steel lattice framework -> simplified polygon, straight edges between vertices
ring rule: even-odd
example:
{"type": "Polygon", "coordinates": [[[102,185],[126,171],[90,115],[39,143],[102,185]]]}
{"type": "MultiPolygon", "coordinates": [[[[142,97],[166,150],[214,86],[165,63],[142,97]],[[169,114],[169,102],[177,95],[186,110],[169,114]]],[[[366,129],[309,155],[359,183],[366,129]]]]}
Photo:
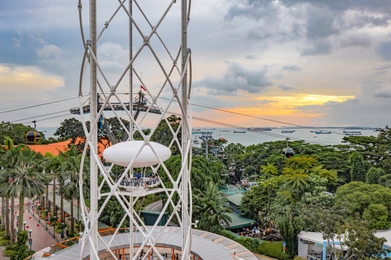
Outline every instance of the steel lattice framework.
{"type": "MultiPolygon", "coordinates": [[[[80,181],[81,213],[85,229],[82,235],[82,254],[89,250],[91,259],[99,259],[98,246],[103,247],[114,259],[118,259],[112,248],[113,239],[106,241],[98,234],[98,220],[110,200],[115,199],[120,204],[123,215],[119,227],[128,221],[130,238],[129,253],[132,259],[139,259],[142,250],[146,253],[153,251],[160,259],[164,259],[155,246],[161,232],[156,233],[157,227],[165,212],[169,209],[169,218],[167,222],[175,220],[182,229],[182,259],[190,259],[191,243],[191,213],[192,209],[190,180],[191,144],[191,116],[189,103],[191,75],[191,66],[190,51],[187,46],[187,31],[190,9],[189,0],[151,0],[147,1],[135,0],[102,1],[90,0],[88,5],[89,27],[88,37],[84,32],[82,0],[79,0],[80,27],[85,50],[82,62],[79,92],[81,112],[84,107],[83,92],[89,93],[90,108],[88,114],[80,112],[86,137],[86,144],[84,148],[80,173],[80,181]],[[111,107],[111,112],[125,131],[129,141],[133,141],[135,133],[142,137],[143,145],[136,151],[137,155],[117,176],[113,175],[113,165],[106,165],[102,162],[101,153],[98,148],[98,125],[104,113],[108,113],[107,107],[111,107]],[[165,122],[172,136],[167,148],[178,147],[181,164],[178,174],[173,175],[167,168],[163,160],[159,158],[159,163],[138,170],[134,165],[143,148],[148,146],[158,158],[159,154],[151,144],[151,138],[161,122],[165,122]],[[147,227],[134,209],[137,202],[147,195],[161,193],[167,199],[155,224],[147,227]],[[134,93],[141,87],[145,96],[154,107],[160,109],[161,113],[149,113],[148,108],[136,119],[133,112],[134,93]],[[155,177],[158,172],[163,172],[169,183],[157,179],[147,188],[143,185],[135,186],[136,171],[151,172],[155,177]],[[82,175],[85,171],[84,162],[89,157],[90,161],[89,169],[90,179],[90,204],[88,208],[84,202],[84,185],[82,175]],[[173,115],[181,117],[180,125],[177,129],[173,128],[169,118],[173,115]],[[135,231],[144,238],[140,247],[133,248],[135,231]],[[152,130],[148,135],[142,132],[147,126],[152,130]],[[120,118],[127,119],[131,123],[126,126],[120,118]],[[105,22],[99,26],[97,21],[106,18],[105,22]],[[129,92],[124,97],[121,92],[129,92]]],[[[143,175],[139,184],[151,181],[151,177],[143,175]]]]}

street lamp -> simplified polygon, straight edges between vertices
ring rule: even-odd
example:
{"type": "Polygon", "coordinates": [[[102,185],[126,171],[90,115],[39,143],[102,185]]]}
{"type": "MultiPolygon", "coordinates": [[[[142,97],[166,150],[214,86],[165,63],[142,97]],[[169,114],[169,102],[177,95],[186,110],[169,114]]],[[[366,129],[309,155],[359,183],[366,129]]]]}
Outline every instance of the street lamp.
{"type": "MultiPolygon", "coordinates": [[[[53,226],[53,238],[55,238],[55,229],[56,225],[54,225],[53,226]]],[[[53,216],[53,223],[55,224],[55,222],[56,216],[53,216]]]]}

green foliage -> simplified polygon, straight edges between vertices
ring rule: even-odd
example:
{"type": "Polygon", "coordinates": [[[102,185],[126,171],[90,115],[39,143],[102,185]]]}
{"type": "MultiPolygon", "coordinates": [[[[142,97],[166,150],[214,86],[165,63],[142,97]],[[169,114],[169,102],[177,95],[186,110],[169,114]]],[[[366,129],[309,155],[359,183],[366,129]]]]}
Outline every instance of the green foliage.
{"type": "Polygon", "coordinates": [[[370,223],[370,228],[376,229],[379,230],[385,230],[391,227],[391,222],[387,220],[389,219],[387,209],[383,204],[371,204],[364,210],[363,215],[363,219],[364,219],[370,223]]]}
{"type": "Polygon", "coordinates": [[[298,241],[297,237],[300,232],[303,228],[302,218],[299,211],[294,207],[287,207],[277,216],[275,215],[276,224],[284,241],[286,241],[286,252],[291,255],[297,255],[298,245],[298,241]]]}
{"type": "Polygon", "coordinates": [[[1,239],[0,242],[0,246],[5,246],[10,245],[10,240],[1,239]]]}
{"type": "Polygon", "coordinates": [[[253,252],[257,252],[258,250],[259,245],[262,243],[262,240],[258,239],[259,238],[245,237],[239,237],[235,240],[249,250],[253,252]]]}
{"type": "MultiPolygon", "coordinates": [[[[48,184],[52,177],[51,174],[43,172],[46,160],[41,154],[35,152],[25,145],[19,145],[7,151],[2,158],[5,163],[4,165],[6,169],[0,170],[2,174],[0,174],[0,182],[7,184],[0,187],[0,196],[19,198],[19,223],[23,223],[23,214],[24,199],[25,197],[30,198],[43,194],[45,190],[45,184],[48,184]]],[[[19,231],[22,231],[23,226],[19,224],[19,231]]]]}
{"type": "Polygon", "coordinates": [[[216,233],[225,228],[228,227],[231,220],[230,216],[226,213],[231,213],[232,209],[230,208],[226,197],[223,197],[217,186],[212,182],[208,182],[210,183],[205,183],[205,188],[202,190],[194,189],[193,202],[193,220],[199,220],[198,225],[200,229],[216,233]]]}
{"type": "Polygon", "coordinates": [[[6,257],[10,257],[16,252],[14,250],[10,249],[5,249],[3,252],[4,256],[6,257]]]}
{"type": "Polygon", "coordinates": [[[371,167],[366,174],[366,183],[371,184],[382,184],[379,181],[380,177],[381,177],[385,174],[383,169],[374,167],[371,167]]]}
{"type": "Polygon", "coordinates": [[[379,179],[379,184],[385,187],[391,188],[391,174],[386,174],[382,176],[379,179]]]}
{"type": "Polygon", "coordinates": [[[221,230],[219,234],[232,240],[237,241],[235,240],[239,237],[233,233],[233,232],[229,230],[224,229],[222,230],[221,230]]]}
{"type": "Polygon", "coordinates": [[[258,252],[265,255],[279,259],[288,259],[290,258],[289,255],[283,252],[283,243],[282,241],[272,242],[267,241],[263,241],[258,247],[258,252]]]}
{"type": "Polygon", "coordinates": [[[29,249],[27,245],[26,244],[28,237],[28,231],[20,231],[22,232],[18,232],[17,238],[17,242],[16,243],[13,247],[13,251],[10,256],[11,258],[11,260],[23,259],[27,258],[30,254],[29,253],[29,249]]]}
{"type": "Polygon", "coordinates": [[[73,144],[74,143],[78,137],[84,137],[85,135],[82,124],[83,123],[75,118],[69,118],[71,119],[66,119],[62,122],[60,124],[61,126],[55,131],[54,135],[64,139],[72,139],[73,144]]]}
{"type": "MultiPolygon", "coordinates": [[[[175,155],[179,154],[178,143],[176,142],[171,143],[174,137],[172,133],[174,131],[175,133],[180,124],[181,120],[181,118],[174,115],[171,115],[171,116],[160,122],[158,126],[153,133],[151,139],[153,141],[161,144],[170,148],[173,155],[175,155]]],[[[181,140],[181,133],[180,130],[177,136],[177,140],[181,140]]]]}
{"type": "MultiPolygon", "coordinates": [[[[22,125],[24,124],[15,124],[8,122],[4,122],[3,120],[0,124],[0,144],[4,144],[5,138],[7,137],[13,140],[13,141],[15,145],[22,144],[27,144],[26,137],[27,132],[34,129],[33,127],[22,125]]],[[[43,133],[40,133],[42,139],[44,139],[45,138],[43,133]]]]}
{"type": "Polygon", "coordinates": [[[218,233],[221,235],[239,243],[245,247],[249,250],[253,252],[258,252],[258,248],[259,246],[262,242],[263,241],[257,238],[247,237],[243,237],[235,235],[234,233],[228,230],[223,229],[218,233]]]}
{"type": "Polygon", "coordinates": [[[367,169],[368,165],[365,162],[362,155],[361,154],[357,152],[353,152],[350,156],[349,159],[350,167],[351,181],[358,181],[365,182],[367,169]]]}
{"type": "MultiPolygon", "coordinates": [[[[388,216],[387,221],[391,221],[391,189],[377,184],[368,184],[360,182],[353,182],[340,186],[337,190],[335,199],[335,205],[338,207],[344,207],[347,209],[349,216],[353,218],[357,214],[362,217],[365,210],[372,204],[377,204],[384,205],[388,216]]],[[[379,216],[373,216],[369,220],[371,226],[376,226],[383,222],[382,217],[384,214],[384,210],[380,210],[379,206],[376,206],[377,210],[376,211],[374,206],[369,212],[380,214],[379,216]],[[378,223],[376,222],[381,221],[378,223]]]]}
{"type": "Polygon", "coordinates": [[[271,207],[267,205],[269,201],[270,202],[272,197],[271,196],[275,197],[275,193],[269,192],[272,186],[257,185],[252,187],[249,191],[245,192],[242,198],[241,204],[239,205],[239,209],[242,214],[247,217],[253,219],[258,219],[260,214],[262,216],[267,216],[271,207]]]}

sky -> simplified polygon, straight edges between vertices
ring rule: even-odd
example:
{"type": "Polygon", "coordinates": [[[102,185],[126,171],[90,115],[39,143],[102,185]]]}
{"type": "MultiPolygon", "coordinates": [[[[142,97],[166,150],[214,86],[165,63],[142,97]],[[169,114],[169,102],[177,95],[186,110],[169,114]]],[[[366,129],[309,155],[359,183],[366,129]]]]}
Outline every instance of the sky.
{"type": "MultiPolygon", "coordinates": [[[[244,127],[300,125],[305,126],[362,126],[383,127],[390,124],[391,78],[391,6],[387,0],[329,0],[279,0],[192,0],[188,33],[188,46],[191,50],[192,62],[191,102],[193,116],[217,122],[208,125],[205,121],[193,121],[194,126],[219,126],[218,122],[244,127]],[[219,108],[232,113],[222,112],[219,108]]],[[[84,50],[79,25],[78,0],[37,0],[33,1],[17,0],[2,0],[0,6],[0,120],[32,125],[32,120],[36,120],[38,127],[59,126],[64,119],[73,117],[68,110],[79,105],[77,97],[80,71],[84,50]]],[[[98,43],[98,51],[101,63],[112,83],[121,72],[120,66],[126,66],[129,46],[123,36],[127,34],[127,20],[118,14],[118,19],[112,22],[98,43]]],[[[173,4],[173,14],[157,29],[169,48],[180,45],[179,38],[169,36],[180,28],[179,15],[179,2],[173,4]]],[[[156,90],[158,85],[157,65],[139,62],[139,75],[142,80],[136,79],[133,86],[146,85],[150,91],[156,90]]],[[[167,5],[164,1],[150,0],[148,5],[143,1],[138,1],[155,26],[167,5]]],[[[98,27],[102,28],[118,5],[118,1],[99,1],[98,27]]],[[[82,1],[83,25],[88,35],[88,1],[82,1]]],[[[145,29],[149,24],[140,21],[140,28],[145,29]]],[[[126,83],[121,83],[120,89],[126,92],[126,83]]]]}

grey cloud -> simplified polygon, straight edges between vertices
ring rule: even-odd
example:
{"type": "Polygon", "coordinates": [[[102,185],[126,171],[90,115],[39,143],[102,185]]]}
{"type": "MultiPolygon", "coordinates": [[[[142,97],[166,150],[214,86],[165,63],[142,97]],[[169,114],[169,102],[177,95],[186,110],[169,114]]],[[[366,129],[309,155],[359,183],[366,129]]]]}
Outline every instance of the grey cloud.
{"type": "Polygon", "coordinates": [[[387,88],[386,88],[379,90],[375,91],[373,95],[374,97],[381,98],[391,98],[391,87],[387,88]]]}
{"type": "MultiPolygon", "coordinates": [[[[333,53],[333,49],[340,48],[358,47],[367,48],[373,44],[369,36],[362,33],[342,38],[345,32],[356,32],[363,28],[373,27],[388,26],[391,22],[391,6],[384,1],[380,0],[368,1],[364,0],[346,1],[302,0],[295,1],[287,0],[250,0],[246,1],[232,0],[228,2],[233,5],[228,10],[225,19],[230,20],[236,17],[248,18],[257,21],[252,27],[247,29],[247,35],[248,39],[267,46],[272,42],[295,42],[301,44],[300,40],[306,40],[307,47],[301,50],[303,56],[312,55],[325,55],[333,53]],[[325,40],[328,42],[321,42],[325,40]]],[[[390,55],[383,53],[387,51],[382,49],[378,52],[388,60],[390,55]]]]}
{"type": "Polygon", "coordinates": [[[374,70],[379,71],[387,70],[391,68],[391,64],[387,65],[385,65],[374,69],[374,70]]]}
{"type": "Polygon", "coordinates": [[[279,103],[277,101],[271,100],[260,100],[256,103],[258,104],[265,105],[273,103],[279,103]]]}
{"type": "Polygon", "coordinates": [[[278,87],[283,90],[286,91],[290,91],[295,90],[298,88],[291,86],[287,85],[283,83],[278,86],[278,87]]]}
{"type": "Polygon", "coordinates": [[[256,20],[258,20],[264,17],[277,17],[277,10],[273,6],[270,1],[264,1],[259,0],[255,1],[248,1],[244,2],[240,1],[233,1],[233,7],[229,8],[228,12],[225,17],[228,21],[236,17],[244,16],[245,17],[250,17],[256,20]]]}
{"type": "Polygon", "coordinates": [[[271,77],[274,79],[278,79],[279,80],[284,78],[284,75],[282,74],[275,74],[271,77]]]}
{"type": "Polygon", "coordinates": [[[322,106],[320,105],[308,105],[304,106],[299,106],[295,108],[299,111],[301,111],[307,114],[314,114],[321,113],[322,110],[322,106]]]}
{"type": "MultiPolygon", "coordinates": [[[[333,0],[335,1],[313,0],[299,0],[295,1],[289,0],[281,0],[279,1],[288,7],[303,4],[303,3],[321,7],[326,7],[329,9],[336,11],[345,11],[349,9],[374,11],[383,13],[385,12],[391,14],[391,8],[386,1],[382,0],[370,0],[372,1],[365,0],[343,1],[333,0]]],[[[270,0],[272,2],[276,0],[270,0]]]]}
{"type": "Polygon", "coordinates": [[[387,41],[389,42],[384,42],[380,44],[376,50],[379,55],[380,55],[383,60],[390,61],[391,59],[391,41],[387,41]]]}
{"type": "Polygon", "coordinates": [[[341,48],[347,48],[356,46],[364,48],[368,48],[371,44],[371,41],[367,35],[353,35],[355,36],[351,36],[341,39],[339,44],[341,48]]]}
{"type": "Polygon", "coordinates": [[[231,95],[239,90],[246,91],[250,93],[257,93],[261,92],[272,84],[266,75],[268,68],[265,66],[258,70],[250,70],[245,68],[241,66],[237,63],[229,64],[228,70],[226,74],[220,78],[213,76],[207,76],[201,81],[196,83],[195,86],[203,86],[209,90],[207,91],[214,94],[218,94],[225,95],[229,94],[231,95]]]}
{"type": "Polygon", "coordinates": [[[248,55],[244,58],[246,59],[251,60],[259,60],[260,58],[260,56],[258,55],[250,54],[252,55],[248,55]]]}
{"type": "Polygon", "coordinates": [[[295,65],[284,65],[283,68],[283,70],[290,71],[300,71],[301,69],[301,68],[295,65]]]}
{"type": "Polygon", "coordinates": [[[315,40],[317,39],[326,38],[332,35],[338,34],[339,30],[335,26],[335,14],[326,11],[322,9],[308,8],[307,13],[308,18],[307,21],[307,38],[315,40]]]}
{"type": "Polygon", "coordinates": [[[313,45],[313,46],[306,48],[302,51],[302,55],[304,56],[319,55],[323,55],[332,53],[333,49],[332,50],[332,46],[329,41],[324,40],[322,41],[316,41],[313,45]]]}

